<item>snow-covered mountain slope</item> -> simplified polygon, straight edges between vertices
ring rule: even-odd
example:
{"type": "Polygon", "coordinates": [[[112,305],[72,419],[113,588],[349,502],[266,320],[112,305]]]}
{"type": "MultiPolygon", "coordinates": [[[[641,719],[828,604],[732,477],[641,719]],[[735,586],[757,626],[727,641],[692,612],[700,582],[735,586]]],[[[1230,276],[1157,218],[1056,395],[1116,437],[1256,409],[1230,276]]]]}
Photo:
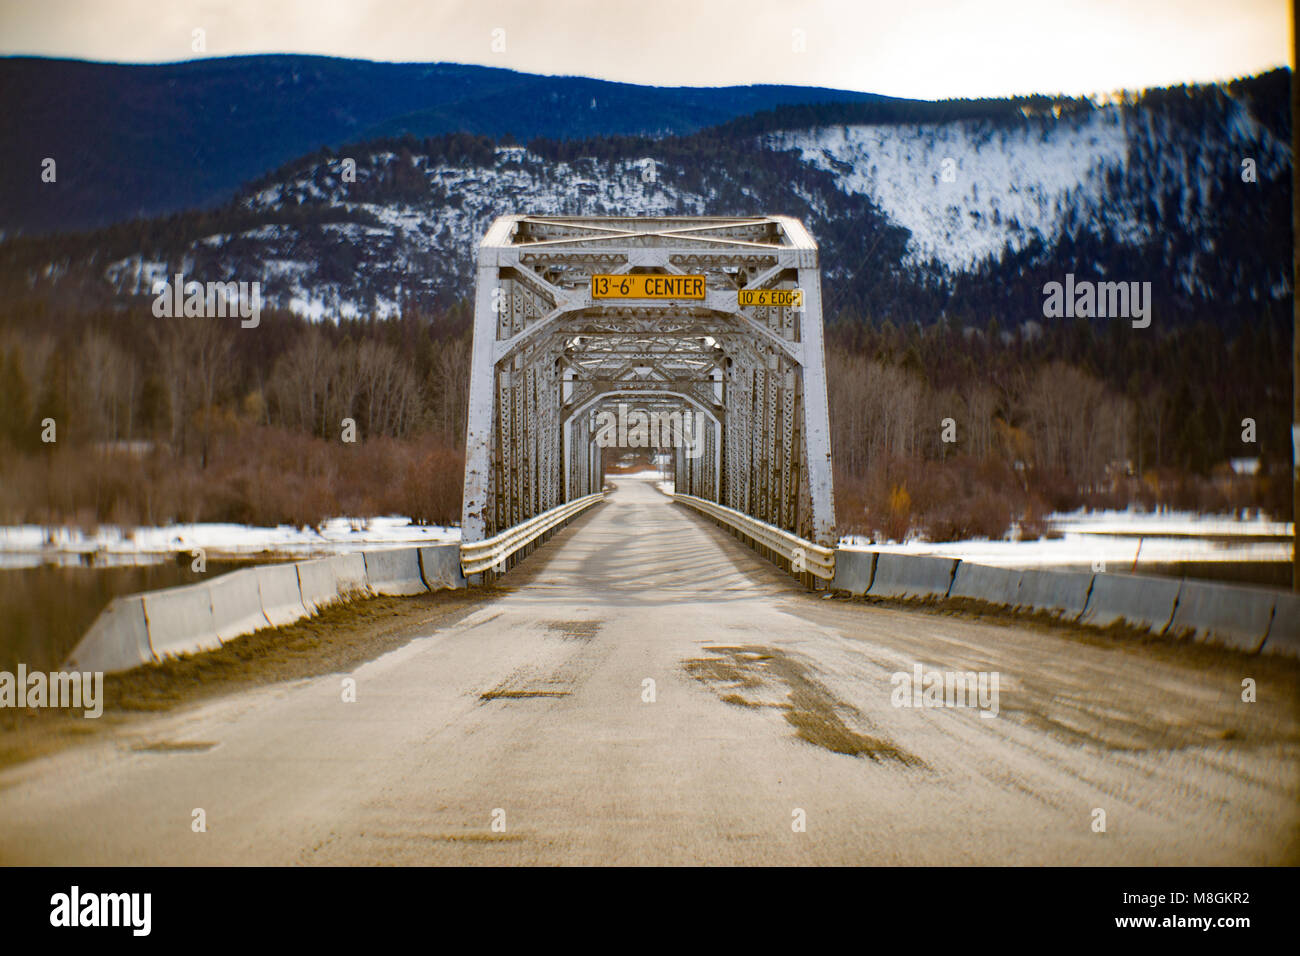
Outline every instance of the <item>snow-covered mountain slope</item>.
{"type": "MultiPolygon", "coordinates": [[[[1034,117],[1012,128],[984,121],[961,121],[939,126],[910,124],[850,126],[771,134],[766,141],[772,148],[797,150],[804,161],[835,175],[841,189],[869,197],[891,219],[911,232],[907,259],[913,264],[935,261],[955,272],[969,271],[981,262],[1023,250],[1034,238],[1050,246],[1072,222],[1105,223],[1111,242],[1139,244],[1152,240],[1152,224],[1142,213],[1144,197],[1168,193],[1176,204],[1169,209],[1183,233],[1208,231],[1220,210],[1214,207],[1226,181],[1240,178],[1242,159],[1251,158],[1258,180],[1276,180],[1290,165],[1290,147],[1252,117],[1244,104],[1229,99],[1215,128],[1192,130],[1162,114],[1111,104],[1084,114],[1034,117]],[[1115,184],[1130,175],[1149,189],[1118,190],[1115,184]]],[[[1196,267],[1186,263],[1184,290],[1194,291],[1196,267]]]]}
{"type": "Polygon", "coordinates": [[[982,260],[999,257],[1006,249],[1021,250],[1033,235],[1048,243],[1058,236],[1070,203],[1096,206],[1106,193],[1105,172],[1125,165],[1129,148],[1121,112],[1113,108],[1055,122],[1049,117],[1008,130],[986,122],[964,121],[936,127],[911,124],[836,127],[772,134],[767,143],[776,149],[796,149],[806,162],[833,173],[842,189],[867,196],[890,217],[911,233],[907,254],[914,265],[934,259],[955,271],[966,271],[982,260]]]}
{"type": "Polygon", "coordinates": [[[484,166],[441,163],[428,156],[382,152],[356,157],[356,184],[343,183],[339,161],[320,164],[295,177],[257,191],[241,203],[246,212],[272,220],[285,209],[327,209],[344,219],[305,226],[271,223],[236,233],[210,235],[191,243],[184,253],[165,262],[134,254],[107,265],[103,275],[121,295],[148,295],[154,283],[179,270],[189,278],[228,276],[261,283],[264,307],[283,308],[313,319],[354,318],[369,314],[383,319],[400,313],[404,302],[455,295],[469,289],[472,250],[492,219],[511,210],[536,214],[629,214],[704,213],[710,204],[708,196],[643,180],[644,164],[633,159],[596,169],[588,164],[549,163],[519,147],[497,147],[492,162],[484,166]],[[386,200],[359,201],[355,198],[414,175],[427,197],[417,203],[390,196],[386,200]]]}

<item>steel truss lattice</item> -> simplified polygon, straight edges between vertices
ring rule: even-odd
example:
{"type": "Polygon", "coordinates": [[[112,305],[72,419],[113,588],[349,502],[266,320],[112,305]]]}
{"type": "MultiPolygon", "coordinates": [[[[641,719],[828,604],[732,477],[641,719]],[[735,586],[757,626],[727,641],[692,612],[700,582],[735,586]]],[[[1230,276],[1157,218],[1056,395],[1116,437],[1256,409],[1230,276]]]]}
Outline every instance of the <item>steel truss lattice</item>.
{"type": "Polygon", "coordinates": [[[691,411],[704,426],[697,445],[661,449],[674,457],[676,490],[729,507],[822,545],[833,544],[834,508],[817,246],[801,223],[788,217],[720,218],[700,217],[620,218],[508,216],[495,219],[481,243],[478,257],[462,532],[464,542],[479,541],[569,500],[601,490],[604,463],[597,437],[597,415],[622,403],[631,410],[669,414],[691,411]],[[704,274],[707,289],[704,300],[610,300],[591,297],[592,274],[704,274]],[[739,307],[740,289],[801,289],[802,307],[739,307]]]}

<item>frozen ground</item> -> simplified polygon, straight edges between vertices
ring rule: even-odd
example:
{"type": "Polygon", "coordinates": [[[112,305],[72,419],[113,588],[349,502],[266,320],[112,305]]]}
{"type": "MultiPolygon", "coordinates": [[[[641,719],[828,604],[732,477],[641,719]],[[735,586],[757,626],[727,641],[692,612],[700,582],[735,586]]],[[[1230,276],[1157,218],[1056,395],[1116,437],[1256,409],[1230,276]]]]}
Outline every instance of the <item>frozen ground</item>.
{"type": "Polygon", "coordinates": [[[263,555],[305,557],[350,551],[363,547],[392,546],[459,541],[459,528],[416,525],[403,516],[331,519],[318,529],[288,526],[262,527],[234,524],[178,524],[161,527],[136,527],[102,526],[95,531],[31,525],[0,527],[0,568],[30,567],[45,564],[112,566],[158,563],[174,553],[203,549],[207,558],[249,557],[263,555]]]}
{"type": "Polygon", "coordinates": [[[1054,513],[1048,520],[1058,537],[1033,541],[981,540],[935,543],[916,540],[900,543],[871,544],[862,537],[845,538],[844,545],[851,548],[957,557],[979,564],[1010,567],[1093,566],[1101,563],[1114,569],[1141,568],[1143,564],[1191,561],[1232,562],[1291,561],[1293,525],[1259,518],[1244,520],[1223,515],[1200,515],[1187,512],[1142,513],[1127,511],[1054,513]]]}
{"type": "MultiPolygon", "coordinates": [[[[161,527],[126,527],[103,525],[96,530],[28,525],[0,527],[0,569],[30,567],[46,564],[106,567],[154,564],[201,547],[208,558],[233,558],[263,556],[309,557],[375,547],[454,542],[460,540],[460,528],[416,525],[403,515],[378,517],[330,519],[319,528],[286,526],[266,527],[220,523],[175,524],[161,527]]],[[[646,470],[622,475],[611,475],[610,479],[660,479],[660,471],[646,470]]]]}

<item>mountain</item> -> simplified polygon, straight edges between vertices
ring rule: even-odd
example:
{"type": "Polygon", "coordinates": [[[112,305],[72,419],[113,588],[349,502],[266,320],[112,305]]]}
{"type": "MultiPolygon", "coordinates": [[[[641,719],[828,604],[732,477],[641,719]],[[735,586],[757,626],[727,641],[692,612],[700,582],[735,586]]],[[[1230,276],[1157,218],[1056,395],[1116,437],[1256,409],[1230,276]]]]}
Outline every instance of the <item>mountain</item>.
{"type": "Polygon", "coordinates": [[[459,131],[525,140],[538,136],[562,139],[616,134],[663,135],[688,133],[786,103],[905,102],[859,93],[806,87],[654,88],[575,77],[538,76],[496,68],[450,64],[383,63],[303,55],[264,55],[207,59],[162,65],[129,65],[24,57],[0,58],[0,141],[7,168],[32,174],[4,176],[0,184],[0,232],[35,234],[99,226],[135,217],[206,207],[229,198],[241,183],[321,147],[407,133],[420,137],[459,131]],[[56,159],[57,184],[42,183],[39,177],[44,158],[56,159]]]}
{"type": "Polygon", "coordinates": [[[394,315],[410,307],[430,313],[468,295],[473,248],[492,217],[508,212],[543,214],[790,214],[806,221],[821,244],[828,316],[927,323],[941,317],[982,328],[993,318],[1007,328],[1043,319],[1043,284],[1066,277],[1149,282],[1160,326],[1208,321],[1230,328],[1258,317],[1288,315],[1292,298],[1288,70],[1234,83],[1152,91],[1109,103],[1041,98],[940,104],[830,103],[771,110],[687,135],[533,139],[526,146],[463,133],[378,138],[302,157],[249,184],[224,206],[72,236],[18,239],[0,245],[0,284],[9,297],[56,295],[58,289],[94,300],[139,301],[158,279],[180,270],[195,278],[260,281],[266,303],[316,319],[394,315]],[[355,182],[345,181],[343,159],[356,162],[355,182]]]}
{"type": "MultiPolygon", "coordinates": [[[[1035,115],[942,123],[850,124],[774,131],[761,137],[770,149],[795,151],[804,163],[833,175],[844,193],[864,197],[910,234],[902,266],[952,284],[944,311],[1030,315],[1041,301],[1043,282],[1071,273],[1099,280],[1151,281],[1158,310],[1171,319],[1245,318],[1270,303],[1289,306],[1291,291],[1291,158],[1289,122],[1284,121],[1290,74],[1277,71],[1242,83],[1158,90],[1102,106],[1072,103],[1035,115]]],[[[843,280],[860,284],[862,275],[846,271],[843,280]]]]}

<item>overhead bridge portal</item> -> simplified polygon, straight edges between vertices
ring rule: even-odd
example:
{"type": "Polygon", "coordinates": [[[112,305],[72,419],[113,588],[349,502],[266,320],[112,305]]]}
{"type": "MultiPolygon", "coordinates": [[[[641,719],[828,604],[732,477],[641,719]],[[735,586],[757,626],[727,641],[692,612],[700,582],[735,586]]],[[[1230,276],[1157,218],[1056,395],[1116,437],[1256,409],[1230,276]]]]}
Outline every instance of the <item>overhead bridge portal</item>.
{"type": "Polygon", "coordinates": [[[783,216],[624,218],[510,216],[495,219],[482,241],[478,256],[462,531],[466,574],[503,570],[533,541],[600,494],[608,455],[627,445],[652,448],[672,456],[678,499],[731,525],[797,571],[817,571],[819,553],[833,544],[834,510],[817,245],[800,222],[783,216]]]}

